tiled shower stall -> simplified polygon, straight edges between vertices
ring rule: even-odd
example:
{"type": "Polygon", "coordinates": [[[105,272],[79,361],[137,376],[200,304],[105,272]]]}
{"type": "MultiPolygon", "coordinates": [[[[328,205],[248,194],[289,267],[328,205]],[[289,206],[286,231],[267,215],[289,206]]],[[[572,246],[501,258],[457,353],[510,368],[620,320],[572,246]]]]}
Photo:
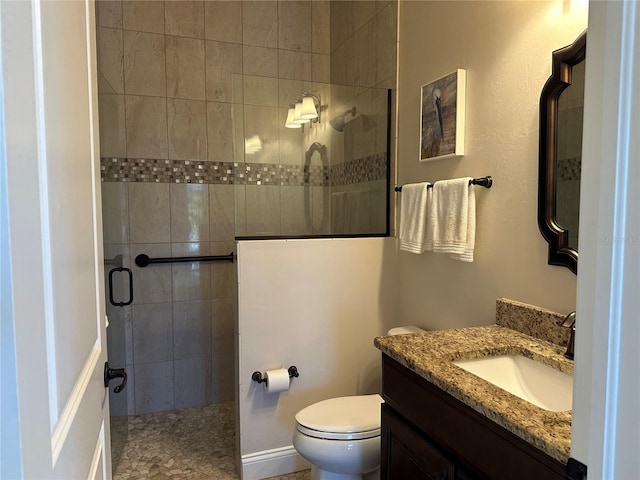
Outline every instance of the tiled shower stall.
{"type": "MultiPolygon", "coordinates": [[[[234,263],[171,263],[138,268],[133,261],[138,254],[160,257],[227,254],[235,250],[236,237],[263,237],[385,233],[388,168],[388,120],[387,89],[395,89],[397,3],[388,1],[97,1],[98,76],[105,259],[105,272],[120,264],[133,270],[133,304],[122,308],[107,304],[109,356],[113,367],[125,366],[130,378],[125,394],[111,394],[111,415],[132,415],[232,401],[236,390],[235,364],[237,281],[234,263]],[[284,128],[287,108],[307,91],[319,95],[321,121],[297,130],[284,128]],[[357,113],[341,132],[331,127],[329,120],[355,106],[357,113]],[[308,149],[316,144],[326,147],[326,157],[308,149]]],[[[127,281],[117,272],[112,293],[117,302],[127,298],[127,281]]]]}

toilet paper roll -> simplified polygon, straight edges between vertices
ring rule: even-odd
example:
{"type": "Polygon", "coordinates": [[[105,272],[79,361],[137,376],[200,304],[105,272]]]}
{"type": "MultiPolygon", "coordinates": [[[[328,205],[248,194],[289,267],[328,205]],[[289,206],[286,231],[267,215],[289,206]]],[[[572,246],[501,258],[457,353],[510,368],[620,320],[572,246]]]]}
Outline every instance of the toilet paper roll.
{"type": "Polygon", "coordinates": [[[266,382],[264,382],[265,390],[268,393],[277,393],[289,390],[290,383],[290,379],[289,374],[287,369],[281,368],[280,369],[268,370],[265,373],[266,382]]]}

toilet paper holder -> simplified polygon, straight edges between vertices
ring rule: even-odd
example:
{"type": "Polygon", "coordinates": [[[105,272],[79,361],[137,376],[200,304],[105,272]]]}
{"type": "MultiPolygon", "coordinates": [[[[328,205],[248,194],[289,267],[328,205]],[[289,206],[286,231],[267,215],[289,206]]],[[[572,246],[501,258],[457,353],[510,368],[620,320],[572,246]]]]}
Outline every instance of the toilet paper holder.
{"type": "MultiPolygon", "coordinates": [[[[260,383],[267,382],[267,378],[263,377],[262,373],[258,371],[254,371],[252,374],[252,380],[258,383],[260,383]]],[[[287,369],[290,378],[297,377],[299,377],[299,373],[296,366],[291,366],[287,369]]]]}

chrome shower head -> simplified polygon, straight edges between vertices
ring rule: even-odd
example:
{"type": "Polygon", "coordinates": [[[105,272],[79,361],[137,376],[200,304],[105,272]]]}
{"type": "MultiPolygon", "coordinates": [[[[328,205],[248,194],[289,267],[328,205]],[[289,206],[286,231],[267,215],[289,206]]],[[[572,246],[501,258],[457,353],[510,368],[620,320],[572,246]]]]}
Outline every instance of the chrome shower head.
{"type": "Polygon", "coordinates": [[[355,118],[356,112],[356,107],[354,106],[342,114],[337,116],[330,120],[330,124],[333,129],[339,132],[343,132],[346,125],[346,116],[350,114],[355,118]]]}

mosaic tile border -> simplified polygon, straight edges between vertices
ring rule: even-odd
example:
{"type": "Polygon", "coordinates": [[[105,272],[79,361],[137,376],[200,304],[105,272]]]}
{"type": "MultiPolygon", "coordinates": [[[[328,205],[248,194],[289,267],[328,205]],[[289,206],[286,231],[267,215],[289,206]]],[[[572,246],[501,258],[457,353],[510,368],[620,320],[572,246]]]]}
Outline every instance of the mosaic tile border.
{"type": "Polygon", "coordinates": [[[103,182],[189,183],[210,184],[257,185],[292,186],[318,186],[341,185],[386,178],[387,171],[386,160],[386,152],[366,157],[330,167],[313,165],[307,168],[302,165],[290,165],[255,163],[195,161],[189,160],[170,160],[106,157],[101,158],[101,178],[103,182]]]}
{"type": "Polygon", "coordinates": [[[570,158],[558,159],[557,164],[558,180],[580,180],[581,176],[581,157],[577,157],[575,158],[570,158]]]}
{"type": "Polygon", "coordinates": [[[387,175],[387,153],[376,154],[344,163],[335,165],[330,168],[330,179],[331,185],[344,185],[377,180],[385,179],[387,175]]]}

